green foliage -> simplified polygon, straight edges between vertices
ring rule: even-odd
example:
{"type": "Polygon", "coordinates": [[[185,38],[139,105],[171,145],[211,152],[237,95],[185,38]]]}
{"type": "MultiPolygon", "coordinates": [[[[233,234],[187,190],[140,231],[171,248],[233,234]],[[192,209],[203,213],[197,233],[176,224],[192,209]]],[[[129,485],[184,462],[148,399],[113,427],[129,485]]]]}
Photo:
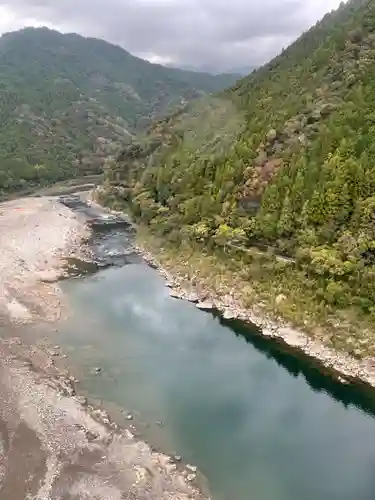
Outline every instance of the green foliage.
{"type": "Polygon", "coordinates": [[[150,223],[153,230],[164,235],[173,234],[173,241],[188,240],[217,246],[272,247],[276,254],[284,254],[294,260],[296,272],[311,289],[319,307],[354,308],[360,314],[374,314],[375,303],[375,0],[352,0],[330,14],[268,64],[215,97],[198,100],[155,124],[139,146],[140,152],[136,158],[119,159],[112,171],[107,171],[107,179],[114,181],[113,172],[121,179],[128,179],[135,198],[146,197],[153,210],[137,205],[136,216],[150,223]]]}
{"type": "Polygon", "coordinates": [[[0,38],[0,195],[13,190],[41,184],[46,184],[66,178],[101,172],[106,159],[114,155],[119,147],[127,143],[134,133],[146,125],[150,120],[161,116],[169,109],[222,88],[236,80],[234,75],[213,75],[170,69],[149,63],[133,56],[119,47],[100,40],[84,38],[74,34],[63,35],[45,28],[39,29],[28,28],[17,32],[4,35],[0,38]]]}

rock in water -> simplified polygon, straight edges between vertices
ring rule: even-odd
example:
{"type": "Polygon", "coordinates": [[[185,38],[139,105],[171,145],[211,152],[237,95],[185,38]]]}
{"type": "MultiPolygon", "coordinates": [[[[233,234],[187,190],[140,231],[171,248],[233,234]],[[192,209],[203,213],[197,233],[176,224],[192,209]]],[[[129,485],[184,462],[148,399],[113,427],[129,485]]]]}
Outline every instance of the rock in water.
{"type": "Polygon", "coordinates": [[[196,304],[196,307],[202,310],[210,310],[214,309],[214,307],[213,303],[207,301],[203,301],[196,304]]]}
{"type": "Polygon", "coordinates": [[[196,303],[200,301],[198,294],[194,292],[192,292],[187,296],[187,300],[190,302],[196,303]]]}
{"type": "Polygon", "coordinates": [[[182,295],[180,291],[173,289],[171,289],[170,293],[170,297],[172,298],[181,299],[182,295]]]}

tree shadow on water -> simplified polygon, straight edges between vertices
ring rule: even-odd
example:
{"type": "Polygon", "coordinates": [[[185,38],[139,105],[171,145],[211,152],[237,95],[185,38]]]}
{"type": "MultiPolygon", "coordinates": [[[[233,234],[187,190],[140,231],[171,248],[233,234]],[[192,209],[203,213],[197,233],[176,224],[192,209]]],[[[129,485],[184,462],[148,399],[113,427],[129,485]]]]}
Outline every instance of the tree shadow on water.
{"type": "Polygon", "coordinates": [[[287,370],[292,376],[296,377],[303,376],[313,391],[326,393],[339,402],[346,408],[354,406],[372,416],[375,416],[375,390],[366,384],[358,381],[345,384],[341,383],[337,380],[337,373],[331,370],[315,359],[305,354],[300,350],[291,347],[281,340],[272,338],[262,337],[261,333],[261,329],[254,325],[247,324],[239,320],[225,320],[217,311],[214,315],[218,318],[221,325],[228,327],[233,331],[236,336],[243,338],[256,349],[268,358],[273,360],[280,366],[287,370]]]}

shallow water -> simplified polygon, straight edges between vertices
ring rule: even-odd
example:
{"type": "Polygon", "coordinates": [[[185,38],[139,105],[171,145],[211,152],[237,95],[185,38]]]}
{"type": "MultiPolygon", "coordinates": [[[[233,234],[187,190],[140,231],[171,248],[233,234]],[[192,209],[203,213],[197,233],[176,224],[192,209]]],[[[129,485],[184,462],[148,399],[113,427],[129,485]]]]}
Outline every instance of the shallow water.
{"type": "Polygon", "coordinates": [[[208,480],[214,499],[223,500],[373,500],[375,496],[375,420],[370,410],[374,403],[371,395],[367,400],[353,389],[339,386],[306,364],[282,352],[271,342],[259,339],[252,330],[238,323],[226,323],[214,315],[200,311],[192,304],[170,298],[162,278],[153,270],[140,261],[131,259],[124,267],[105,269],[92,276],[64,282],[63,286],[74,308],[71,317],[59,326],[58,341],[68,349],[83,373],[82,387],[93,396],[129,409],[152,427],[157,427],[160,441],[167,451],[181,454],[184,460],[196,464],[208,480]],[[94,376],[92,370],[97,365],[103,369],[102,375],[94,376]]]}

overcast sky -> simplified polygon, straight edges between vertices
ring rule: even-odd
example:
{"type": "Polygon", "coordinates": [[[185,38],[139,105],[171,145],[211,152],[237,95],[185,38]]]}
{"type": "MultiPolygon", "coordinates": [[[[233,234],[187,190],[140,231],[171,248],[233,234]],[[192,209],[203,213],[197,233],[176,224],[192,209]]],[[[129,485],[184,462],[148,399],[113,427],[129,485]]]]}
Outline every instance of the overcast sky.
{"type": "Polygon", "coordinates": [[[325,14],[339,5],[340,0],[4,0],[0,0],[0,34],[27,26],[46,25],[64,32],[74,31],[84,35],[95,36],[120,45],[135,55],[157,62],[196,66],[209,65],[224,71],[235,67],[258,65],[269,59],[325,14]]]}

